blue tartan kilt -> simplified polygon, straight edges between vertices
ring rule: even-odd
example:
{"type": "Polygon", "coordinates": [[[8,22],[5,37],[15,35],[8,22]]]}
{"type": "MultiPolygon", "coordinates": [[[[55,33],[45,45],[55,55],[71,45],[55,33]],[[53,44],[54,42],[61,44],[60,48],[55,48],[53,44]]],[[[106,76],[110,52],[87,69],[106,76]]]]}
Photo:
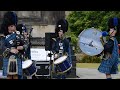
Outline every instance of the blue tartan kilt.
{"type": "MultiPolygon", "coordinates": [[[[3,76],[7,76],[7,72],[8,64],[8,58],[3,58],[3,76]]],[[[18,71],[18,75],[20,75],[21,77],[22,73],[22,60],[18,58],[17,59],[18,71]]]]}
{"type": "Polygon", "coordinates": [[[107,74],[117,74],[118,72],[118,61],[117,60],[113,60],[109,59],[107,60],[102,60],[102,61],[98,69],[99,72],[107,74]]]}

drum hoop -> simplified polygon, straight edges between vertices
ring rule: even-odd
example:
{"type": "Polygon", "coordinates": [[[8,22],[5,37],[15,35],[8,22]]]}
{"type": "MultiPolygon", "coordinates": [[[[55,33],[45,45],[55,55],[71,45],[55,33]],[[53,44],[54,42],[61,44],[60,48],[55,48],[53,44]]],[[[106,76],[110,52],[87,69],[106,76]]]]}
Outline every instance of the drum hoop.
{"type": "Polygon", "coordinates": [[[55,64],[55,61],[54,64],[57,65],[61,63],[67,59],[68,57],[66,55],[66,59],[62,61],[60,61],[60,62],[55,64]]]}
{"type": "Polygon", "coordinates": [[[71,66],[66,70],[62,72],[58,72],[58,74],[62,74],[68,71],[72,68],[72,63],[71,66]]]}
{"type": "Polygon", "coordinates": [[[37,68],[36,70],[31,76],[35,75],[37,71],[37,68]]]}
{"type": "Polygon", "coordinates": [[[32,63],[27,67],[22,69],[26,69],[30,67],[33,63],[32,63]]]}

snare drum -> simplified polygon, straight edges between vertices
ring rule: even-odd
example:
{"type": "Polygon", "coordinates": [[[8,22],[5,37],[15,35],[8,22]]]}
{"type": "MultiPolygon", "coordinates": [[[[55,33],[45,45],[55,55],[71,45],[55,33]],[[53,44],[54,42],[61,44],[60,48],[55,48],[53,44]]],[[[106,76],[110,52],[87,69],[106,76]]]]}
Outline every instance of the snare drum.
{"type": "Polygon", "coordinates": [[[33,76],[36,72],[37,70],[33,62],[31,61],[33,60],[27,60],[22,62],[23,75],[28,76],[33,76]]]}
{"type": "Polygon", "coordinates": [[[72,65],[72,64],[69,63],[67,59],[67,56],[63,56],[61,57],[56,60],[55,60],[54,64],[56,65],[58,69],[58,73],[64,73],[71,69],[72,65]]]}

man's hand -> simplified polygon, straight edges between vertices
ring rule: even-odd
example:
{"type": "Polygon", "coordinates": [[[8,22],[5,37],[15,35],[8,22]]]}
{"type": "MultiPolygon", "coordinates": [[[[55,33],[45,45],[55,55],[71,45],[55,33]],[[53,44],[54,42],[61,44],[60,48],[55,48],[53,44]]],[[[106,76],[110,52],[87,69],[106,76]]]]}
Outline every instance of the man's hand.
{"type": "Polygon", "coordinates": [[[17,46],[17,50],[23,50],[23,46],[17,46]]]}
{"type": "Polygon", "coordinates": [[[17,49],[11,49],[10,52],[16,54],[19,52],[17,49]]]}
{"type": "Polygon", "coordinates": [[[54,57],[56,60],[58,58],[58,54],[55,54],[54,57]]]}

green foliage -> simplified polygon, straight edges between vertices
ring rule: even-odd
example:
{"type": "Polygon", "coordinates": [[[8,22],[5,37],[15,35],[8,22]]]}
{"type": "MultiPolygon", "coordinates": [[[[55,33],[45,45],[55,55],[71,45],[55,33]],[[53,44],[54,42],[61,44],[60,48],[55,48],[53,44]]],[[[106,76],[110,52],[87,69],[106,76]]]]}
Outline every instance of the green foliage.
{"type": "Polygon", "coordinates": [[[108,29],[107,23],[109,18],[112,17],[120,17],[120,12],[118,11],[71,11],[71,13],[65,18],[68,20],[69,24],[69,32],[68,37],[69,35],[72,39],[72,44],[76,47],[76,52],[78,48],[78,47],[75,46],[78,46],[78,35],[84,30],[89,28],[94,27],[97,29],[104,31],[108,29]]]}
{"type": "Polygon", "coordinates": [[[96,56],[89,56],[87,55],[83,57],[82,60],[79,60],[79,63],[100,63],[101,61],[102,60],[98,57],[96,56]]]}
{"type": "Polygon", "coordinates": [[[77,44],[78,43],[78,39],[74,33],[75,32],[67,32],[66,35],[66,37],[71,37],[71,43],[75,48],[75,52],[79,52],[79,48],[77,44]]]}

